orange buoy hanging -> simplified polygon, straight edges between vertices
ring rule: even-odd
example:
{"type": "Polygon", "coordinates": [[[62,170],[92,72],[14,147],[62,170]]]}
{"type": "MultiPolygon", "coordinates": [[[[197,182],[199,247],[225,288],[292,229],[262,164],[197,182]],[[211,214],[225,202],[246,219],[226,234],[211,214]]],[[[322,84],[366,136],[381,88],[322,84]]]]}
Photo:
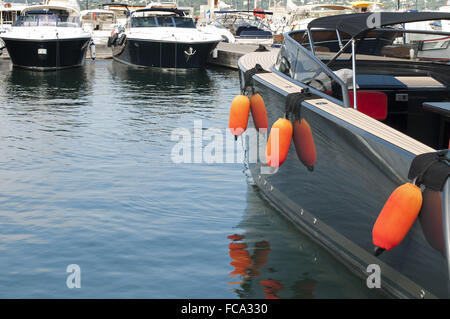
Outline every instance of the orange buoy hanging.
{"type": "Polygon", "coordinates": [[[279,118],[273,125],[270,132],[268,142],[266,148],[266,157],[267,165],[273,167],[277,167],[281,166],[287,157],[293,133],[293,128],[291,123],[288,119],[284,118],[279,118]]]}
{"type": "Polygon", "coordinates": [[[229,117],[229,128],[231,132],[237,140],[237,136],[239,136],[245,131],[247,127],[249,114],[250,110],[250,102],[249,98],[245,95],[237,95],[233,100],[231,106],[229,117]]]}
{"type": "Polygon", "coordinates": [[[250,99],[250,106],[254,124],[257,130],[263,129],[267,129],[268,127],[268,121],[267,114],[265,106],[264,101],[260,94],[253,94],[250,99]]]}
{"type": "Polygon", "coordinates": [[[375,255],[378,255],[385,250],[389,250],[400,244],[412,226],[420,211],[422,204],[422,193],[419,187],[410,183],[406,183],[395,189],[385,204],[376,221],[372,231],[373,243],[377,248],[375,250],[375,255]]]}
{"type": "Polygon", "coordinates": [[[293,135],[294,143],[297,155],[300,161],[311,171],[313,170],[317,158],[315,145],[311,129],[308,122],[304,119],[294,121],[294,131],[293,135]]]}

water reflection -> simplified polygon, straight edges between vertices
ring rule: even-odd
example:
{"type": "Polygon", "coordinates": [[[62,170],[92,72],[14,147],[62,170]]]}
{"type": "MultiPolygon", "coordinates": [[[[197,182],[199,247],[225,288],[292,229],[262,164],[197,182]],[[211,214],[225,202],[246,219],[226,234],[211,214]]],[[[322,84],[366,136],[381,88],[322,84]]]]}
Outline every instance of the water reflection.
{"type": "Polygon", "coordinates": [[[134,68],[120,63],[113,62],[107,67],[112,80],[112,92],[114,103],[115,111],[129,115],[122,121],[127,130],[126,135],[133,136],[141,136],[141,141],[166,141],[174,129],[181,127],[193,127],[193,119],[209,119],[217,111],[211,95],[219,94],[219,83],[211,81],[211,71],[205,70],[191,70],[183,72],[168,71],[157,69],[134,68]]]}
{"type": "Polygon", "coordinates": [[[13,99],[17,102],[26,101],[48,100],[53,101],[57,99],[66,100],[71,99],[71,103],[84,100],[82,99],[90,94],[90,84],[87,77],[85,67],[63,70],[56,72],[39,72],[15,68],[8,70],[5,64],[2,64],[2,72],[5,76],[2,86],[8,99],[13,99]]]}
{"type": "Polygon", "coordinates": [[[3,93],[0,97],[0,113],[3,119],[1,123],[5,130],[5,134],[12,132],[7,127],[14,122],[23,124],[20,138],[34,139],[38,137],[37,132],[56,132],[56,134],[73,137],[79,134],[79,128],[87,125],[85,113],[89,112],[90,96],[92,96],[92,84],[89,78],[85,67],[63,70],[56,72],[39,72],[10,67],[10,63],[0,63],[0,89],[3,93]]]}
{"type": "Polygon", "coordinates": [[[228,245],[230,264],[233,268],[229,275],[231,279],[228,283],[239,298],[255,298],[278,299],[295,298],[302,299],[325,298],[382,298],[379,292],[367,288],[364,281],[356,277],[339,263],[329,254],[313,243],[266,202],[257,188],[250,185],[247,194],[247,207],[242,221],[238,226],[242,231],[228,236],[228,245]],[[262,201],[268,205],[261,205],[262,201]]]}
{"type": "MultiPolygon", "coordinates": [[[[234,279],[239,276],[243,279],[239,281],[231,281],[230,284],[235,285],[239,284],[241,288],[235,288],[234,291],[242,298],[249,298],[247,289],[251,287],[253,280],[257,280],[262,274],[261,271],[268,261],[270,250],[270,243],[267,241],[259,241],[254,244],[253,253],[251,256],[248,250],[248,246],[245,242],[245,235],[234,234],[227,237],[233,241],[229,245],[229,254],[232,260],[230,263],[235,269],[229,275],[234,279]]],[[[262,279],[258,281],[260,287],[258,289],[262,290],[265,299],[280,299],[279,292],[285,289],[281,280],[271,278],[272,274],[266,279],[262,279]]],[[[294,292],[294,298],[314,298],[313,292],[317,281],[309,279],[295,281],[292,287],[294,292]]],[[[270,274],[275,272],[272,268],[264,270],[270,274]]]]}
{"type": "Polygon", "coordinates": [[[163,96],[169,96],[172,98],[177,98],[173,94],[182,91],[190,91],[194,93],[205,93],[213,91],[213,85],[211,85],[211,78],[209,72],[205,69],[181,71],[170,71],[158,69],[146,68],[136,68],[119,63],[112,62],[109,68],[112,79],[121,85],[125,85],[130,92],[139,92],[142,94],[150,93],[154,90],[163,96]]]}

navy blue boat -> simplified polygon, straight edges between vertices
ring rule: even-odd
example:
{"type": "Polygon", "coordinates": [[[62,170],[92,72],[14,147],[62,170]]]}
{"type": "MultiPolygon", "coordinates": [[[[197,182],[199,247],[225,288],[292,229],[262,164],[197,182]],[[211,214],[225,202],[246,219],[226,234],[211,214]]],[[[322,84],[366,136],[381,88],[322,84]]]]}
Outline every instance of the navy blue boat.
{"type": "Polygon", "coordinates": [[[11,30],[1,35],[12,62],[13,66],[41,71],[54,70],[81,66],[84,62],[86,53],[91,37],[89,33],[83,31],[81,27],[79,8],[77,3],[73,3],[73,5],[63,6],[59,3],[54,4],[50,1],[43,5],[38,5],[27,7],[18,18],[15,22],[11,30]]]}
{"type": "Polygon", "coordinates": [[[183,11],[169,8],[151,8],[139,9],[131,13],[125,28],[117,28],[107,43],[112,47],[113,57],[116,61],[139,67],[152,67],[172,69],[180,69],[203,68],[206,64],[208,57],[212,51],[222,39],[220,36],[202,32],[197,29],[192,18],[187,17],[183,11]]]}

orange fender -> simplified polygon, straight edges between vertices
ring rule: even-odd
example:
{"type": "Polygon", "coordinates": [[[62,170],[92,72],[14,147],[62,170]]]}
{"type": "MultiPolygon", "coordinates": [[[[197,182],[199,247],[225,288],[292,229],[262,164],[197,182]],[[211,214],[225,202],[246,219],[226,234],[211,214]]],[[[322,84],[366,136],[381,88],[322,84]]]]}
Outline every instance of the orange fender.
{"type": "Polygon", "coordinates": [[[250,106],[254,124],[257,130],[263,129],[267,129],[268,127],[268,121],[266,109],[263,98],[259,94],[255,94],[251,96],[250,101],[250,106]]]}
{"type": "Polygon", "coordinates": [[[281,166],[287,157],[293,133],[293,128],[291,122],[287,119],[283,118],[279,118],[273,125],[270,132],[268,141],[266,149],[266,157],[267,165],[273,167],[277,167],[281,166]],[[278,141],[273,140],[278,137],[278,141]]]}
{"type": "Polygon", "coordinates": [[[316,162],[317,157],[315,145],[311,129],[308,123],[305,119],[301,119],[294,122],[294,131],[293,135],[294,143],[297,155],[299,159],[308,169],[312,171],[314,166],[316,162]]]}
{"type": "MultiPolygon", "coordinates": [[[[372,232],[373,244],[383,250],[389,250],[400,244],[412,226],[420,211],[422,204],[422,193],[419,187],[410,183],[406,183],[395,189],[385,204],[376,221],[372,232]]],[[[379,254],[376,250],[376,255],[379,254]]]]}
{"type": "Polygon", "coordinates": [[[250,102],[249,98],[245,95],[237,95],[233,100],[231,106],[229,117],[229,128],[232,134],[236,136],[240,136],[247,128],[248,120],[250,109],[250,102]]]}

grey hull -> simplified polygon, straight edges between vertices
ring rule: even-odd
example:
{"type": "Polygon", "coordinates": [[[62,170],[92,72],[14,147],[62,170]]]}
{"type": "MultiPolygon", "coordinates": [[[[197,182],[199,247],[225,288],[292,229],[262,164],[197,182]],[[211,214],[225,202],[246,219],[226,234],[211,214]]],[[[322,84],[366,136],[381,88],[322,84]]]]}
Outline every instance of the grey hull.
{"type": "MultiPolygon", "coordinates": [[[[381,271],[381,290],[394,297],[407,298],[421,298],[448,297],[448,274],[444,248],[439,238],[443,229],[442,222],[429,222],[430,218],[422,215],[431,213],[423,211],[401,244],[377,257],[373,256],[372,229],[378,215],[387,199],[394,189],[408,180],[407,176],[409,167],[414,155],[390,144],[327,113],[306,102],[302,108],[302,116],[310,125],[313,135],[317,153],[317,160],[313,171],[308,170],[297,157],[294,144],[291,143],[288,158],[275,174],[263,174],[261,169],[268,166],[259,162],[248,162],[254,181],[276,207],[300,229],[329,251],[340,261],[365,280],[371,274],[367,272],[367,267],[372,264],[380,265],[381,271]]],[[[286,94],[254,76],[254,84],[256,91],[264,98],[270,127],[278,118],[283,117],[286,94]]],[[[435,193],[428,197],[440,205],[441,193],[435,193]]],[[[247,153],[256,148],[256,143],[248,138],[247,153]]],[[[253,126],[250,115],[249,127],[253,126]]]]}

